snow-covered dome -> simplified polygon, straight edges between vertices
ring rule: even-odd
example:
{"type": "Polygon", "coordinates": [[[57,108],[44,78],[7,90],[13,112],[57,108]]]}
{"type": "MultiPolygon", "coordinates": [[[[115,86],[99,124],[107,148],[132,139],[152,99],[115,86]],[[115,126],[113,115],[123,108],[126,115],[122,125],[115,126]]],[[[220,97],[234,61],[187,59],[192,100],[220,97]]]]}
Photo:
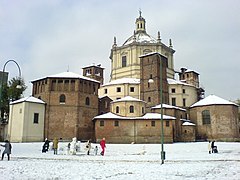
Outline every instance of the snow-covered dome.
{"type": "Polygon", "coordinates": [[[140,13],[138,18],[137,18],[135,23],[136,27],[136,28],[133,35],[125,41],[123,45],[128,45],[134,42],[139,43],[157,43],[158,41],[154,38],[147,34],[146,29],[146,23],[145,19],[141,16],[141,11],[138,12],[140,13]]]}
{"type": "Polygon", "coordinates": [[[133,35],[125,41],[123,45],[127,45],[133,43],[133,42],[142,43],[157,43],[157,40],[146,33],[144,32],[140,32],[136,33],[135,35],[133,35]]]}

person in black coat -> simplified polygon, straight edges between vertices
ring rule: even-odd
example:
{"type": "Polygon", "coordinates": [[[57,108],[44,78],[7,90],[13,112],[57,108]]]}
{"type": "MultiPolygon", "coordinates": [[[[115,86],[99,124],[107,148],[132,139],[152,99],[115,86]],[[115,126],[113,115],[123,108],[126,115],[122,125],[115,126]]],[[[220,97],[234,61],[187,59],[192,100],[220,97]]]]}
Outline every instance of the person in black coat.
{"type": "Polygon", "coordinates": [[[1,146],[5,147],[5,150],[3,151],[1,160],[3,160],[4,159],[4,155],[7,154],[8,158],[8,162],[10,160],[10,156],[12,147],[9,141],[7,140],[5,140],[5,144],[4,145],[0,144],[1,146]]]}
{"type": "Polygon", "coordinates": [[[46,153],[48,151],[49,147],[49,145],[50,141],[46,138],[42,148],[42,153],[46,153]]]}
{"type": "Polygon", "coordinates": [[[215,145],[214,146],[215,141],[213,140],[211,144],[212,153],[214,153],[214,149],[215,145]]]}

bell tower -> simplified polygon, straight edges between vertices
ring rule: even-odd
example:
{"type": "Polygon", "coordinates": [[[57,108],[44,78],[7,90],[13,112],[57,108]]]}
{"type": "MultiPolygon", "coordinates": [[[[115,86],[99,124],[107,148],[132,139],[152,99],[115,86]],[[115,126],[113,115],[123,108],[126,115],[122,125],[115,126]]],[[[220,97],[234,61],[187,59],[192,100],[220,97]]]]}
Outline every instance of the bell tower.
{"type": "Polygon", "coordinates": [[[103,84],[104,79],[103,74],[104,68],[101,67],[101,64],[97,65],[93,65],[95,64],[82,68],[83,70],[83,76],[88,77],[94,79],[98,81],[102,84],[103,84]]]}

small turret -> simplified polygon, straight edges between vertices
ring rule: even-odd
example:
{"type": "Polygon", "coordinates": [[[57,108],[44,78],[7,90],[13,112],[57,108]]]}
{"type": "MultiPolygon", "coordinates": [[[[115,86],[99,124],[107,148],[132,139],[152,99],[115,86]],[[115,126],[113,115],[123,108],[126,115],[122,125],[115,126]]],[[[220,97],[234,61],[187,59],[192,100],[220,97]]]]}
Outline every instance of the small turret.
{"type": "Polygon", "coordinates": [[[113,47],[117,47],[116,38],[114,35],[114,42],[112,46],[113,47]]]}
{"type": "Polygon", "coordinates": [[[169,47],[172,48],[173,48],[172,44],[172,40],[170,38],[169,41],[169,47]]]}
{"type": "Polygon", "coordinates": [[[158,31],[158,35],[157,40],[160,44],[161,40],[160,31],[158,31]]]}

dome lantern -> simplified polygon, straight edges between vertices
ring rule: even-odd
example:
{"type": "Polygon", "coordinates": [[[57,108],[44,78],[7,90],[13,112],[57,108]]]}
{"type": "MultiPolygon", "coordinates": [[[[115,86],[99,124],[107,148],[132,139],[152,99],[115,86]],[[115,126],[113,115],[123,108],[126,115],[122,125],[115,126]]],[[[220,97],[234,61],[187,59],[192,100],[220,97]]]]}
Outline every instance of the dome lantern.
{"type": "Polygon", "coordinates": [[[146,32],[146,27],[145,29],[146,25],[145,27],[146,21],[145,20],[141,15],[142,11],[141,13],[141,9],[139,12],[139,16],[136,20],[135,25],[136,23],[136,33],[141,32],[147,33],[146,32]]]}

